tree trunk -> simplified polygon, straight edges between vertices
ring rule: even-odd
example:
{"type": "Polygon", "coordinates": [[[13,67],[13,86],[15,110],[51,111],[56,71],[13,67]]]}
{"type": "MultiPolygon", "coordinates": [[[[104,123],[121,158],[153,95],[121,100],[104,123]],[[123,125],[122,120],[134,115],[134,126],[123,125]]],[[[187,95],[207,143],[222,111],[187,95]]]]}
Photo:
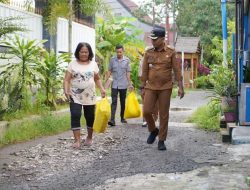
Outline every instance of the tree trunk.
{"type": "Polygon", "coordinates": [[[68,49],[70,54],[72,53],[72,24],[73,10],[72,12],[73,7],[72,9],[73,4],[73,0],[69,0],[69,4],[70,8],[69,18],[68,21],[69,19],[68,32],[68,45],[69,45],[68,49]]]}
{"type": "Polygon", "coordinates": [[[152,3],[153,7],[152,5],[152,17],[153,15],[152,23],[154,29],[155,27],[155,0],[153,0],[152,3]]]}

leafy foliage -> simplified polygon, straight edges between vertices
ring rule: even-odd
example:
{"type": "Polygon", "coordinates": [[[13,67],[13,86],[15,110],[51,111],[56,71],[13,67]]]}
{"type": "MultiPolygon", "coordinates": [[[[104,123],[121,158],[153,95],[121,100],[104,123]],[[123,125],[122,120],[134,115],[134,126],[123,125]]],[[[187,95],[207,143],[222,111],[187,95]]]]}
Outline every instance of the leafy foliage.
{"type": "Polygon", "coordinates": [[[96,29],[96,46],[97,48],[96,53],[99,58],[102,65],[102,70],[104,74],[108,70],[108,66],[110,59],[112,56],[116,45],[121,44],[124,46],[126,55],[130,58],[132,67],[132,79],[135,86],[138,86],[138,82],[137,76],[138,66],[140,58],[138,51],[143,52],[144,48],[144,45],[142,41],[138,40],[137,36],[141,33],[141,30],[135,28],[135,26],[130,23],[136,20],[134,18],[118,17],[115,18],[111,17],[105,21],[103,18],[97,18],[96,29]],[[132,65],[136,63],[138,65],[132,65]]]}
{"type": "MultiPolygon", "coordinates": [[[[201,44],[204,48],[204,58],[207,62],[212,63],[213,61],[213,56],[211,53],[212,49],[216,49],[212,43],[212,39],[216,36],[221,36],[222,33],[221,18],[220,1],[214,0],[178,0],[178,8],[177,23],[179,34],[182,36],[201,36],[201,44]]],[[[234,5],[228,4],[228,20],[234,20],[234,5]]],[[[217,62],[221,63],[220,61],[217,62]]]]}
{"type": "Polygon", "coordinates": [[[48,105],[52,109],[56,109],[56,101],[59,96],[59,92],[61,89],[61,84],[63,80],[64,67],[63,63],[68,62],[70,55],[64,54],[58,56],[53,52],[49,52],[49,53],[42,48],[44,41],[40,41],[20,39],[17,35],[14,39],[10,39],[1,43],[8,47],[5,57],[9,59],[8,64],[1,65],[0,71],[0,88],[3,89],[0,94],[0,116],[2,117],[4,113],[17,113],[19,114],[33,112],[37,113],[43,110],[46,110],[48,105]]]}
{"type": "Polygon", "coordinates": [[[234,71],[230,68],[226,68],[220,65],[213,65],[211,74],[209,76],[209,81],[213,84],[214,88],[214,91],[216,95],[220,96],[233,97],[237,95],[237,91],[235,79],[235,75],[234,71]]]}
{"type": "Polygon", "coordinates": [[[56,117],[52,115],[45,115],[38,119],[30,120],[20,123],[10,123],[10,125],[7,129],[2,138],[0,138],[0,147],[8,144],[12,144],[25,141],[43,136],[47,135],[51,135],[55,134],[68,130],[68,126],[70,125],[70,119],[68,115],[66,116],[58,116],[56,117]]]}
{"type": "Polygon", "coordinates": [[[170,12],[173,14],[175,19],[175,9],[177,4],[175,0],[155,0],[153,1],[143,1],[141,5],[137,9],[133,11],[133,14],[138,18],[144,21],[147,21],[147,17],[151,15],[152,15],[155,20],[154,19],[153,23],[161,24],[159,23],[165,23],[166,14],[162,14],[165,13],[170,14],[170,12]],[[154,10],[153,12],[153,8],[154,6],[154,10]]]}
{"type": "Polygon", "coordinates": [[[192,115],[188,120],[188,122],[193,122],[197,124],[199,128],[203,129],[207,131],[216,132],[214,131],[219,131],[220,112],[220,105],[218,101],[216,101],[212,100],[209,104],[198,108],[192,115]]]}
{"type": "Polygon", "coordinates": [[[9,3],[9,0],[0,0],[0,3],[9,3]]]}
{"type": "Polygon", "coordinates": [[[68,4],[68,0],[49,0],[48,3],[47,7],[44,12],[43,14],[44,18],[44,23],[48,30],[51,35],[55,35],[56,33],[57,21],[58,17],[68,18],[68,17],[70,13],[70,8],[68,4]]]}
{"type": "Polygon", "coordinates": [[[78,0],[80,7],[81,12],[82,12],[86,15],[90,16],[94,16],[96,12],[99,12],[106,13],[110,10],[109,9],[103,1],[104,0],[78,0]]]}
{"type": "Polygon", "coordinates": [[[202,75],[204,76],[200,76],[195,79],[196,88],[206,89],[210,89],[214,86],[210,83],[209,78],[210,77],[206,76],[202,75]]]}
{"type": "Polygon", "coordinates": [[[39,71],[42,75],[46,79],[41,81],[41,86],[43,90],[44,88],[46,99],[44,104],[48,106],[55,110],[56,108],[56,100],[58,96],[58,92],[61,88],[61,84],[63,80],[64,68],[63,63],[68,62],[69,62],[70,58],[69,54],[62,54],[58,56],[52,51],[50,52],[45,51],[44,53],[44,57],[42,63],[44,63],[39,65],[39,71]]]}
{"type": "Polygon", "coordinates": [[[5,57],[9,59],[9,63],[1,66],[0,79],[0,86],[3,91],[3,98],[4,96],[6,101],[8,99],[7,107],[10,111],[14,111],[22,107],[22,103],[25,104],[23,101],[25,96],[27,96],[28,92],[28,87],[31,87],[31,85],[36,83],[38,78],[44,81],[44,78],[41,73],[37,69],[37,65],[39,64],[39,60],[41,49],[41,45],[43,42],[32,40],[33,41],[28,41],[21,39],[16,35],[13,40],[5,41],[1,43],[9,48],[5,57]]]}
{"type": "Polygon", "coordinates": [[[2,37],[15,32],[20,32],[27,31],[27,29],[23,26],[20,24],[20,21],[23,19],[20,17],[8,17],[4,18],[0,18],[0,38],[2,38],[2,37]],[[19,23],[16,23],[18,22],[19,20],[19,23]]]}
{"type": "MultiPolygon", "coordinates": [[[[210,63],[216,64],[218,65],[222,63],[223,59],[223,41],[220,34],[220,36],[216,36],[211,40],[212,44],[211,43],[212,50],[211,48],[212,62],[210,63]]],[[[228,41],[227,59],[228,65],[232,65],[232,34],[234,33],[235,29],[235,25],[233,21],[228,21],[228,36],[227,43],[228,41]]]]}

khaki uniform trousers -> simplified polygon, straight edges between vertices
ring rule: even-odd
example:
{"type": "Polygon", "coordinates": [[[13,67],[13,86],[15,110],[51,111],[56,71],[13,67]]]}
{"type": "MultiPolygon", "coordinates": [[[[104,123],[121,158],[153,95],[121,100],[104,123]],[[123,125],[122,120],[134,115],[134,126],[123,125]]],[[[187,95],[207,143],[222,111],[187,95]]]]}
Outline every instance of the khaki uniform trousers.
{"type": "MultiPolygon", "coordinates": [[[[157,102],[154,109],[153,113],[153,117],[156,122],[158,119],[158,109],[159,111],[158,106],[158,102],[157,102]]],[[[144,97],[145,96],[141,95],[142,100],[142,104],[144,107],[144,97]]],[[[145,120],[143,116],[143,122],[145,120]]]]}
{"type": "Polygon", "coordinates": [[[159,140],[165,141],[167,136],[168,128],[169,112],[172,89],[158,90],[145,89],[145,93],[143,110],[143,114],[146,121],[147,121],[149,133],[155,130],[156,126],[155,127],[155,122],[152,114],[154,113],[155,107],[158,101],[159,109],[159,116],[160,122],[159,135],[158,133],[159,140]]]}

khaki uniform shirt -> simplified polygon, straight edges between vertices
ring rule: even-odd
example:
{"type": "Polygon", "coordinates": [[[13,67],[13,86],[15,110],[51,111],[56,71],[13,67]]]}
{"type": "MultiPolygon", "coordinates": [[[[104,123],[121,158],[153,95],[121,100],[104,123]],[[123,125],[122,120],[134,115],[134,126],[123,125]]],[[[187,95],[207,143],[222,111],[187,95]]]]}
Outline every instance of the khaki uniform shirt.
{"type": "Polygon", "coordinates": [[[142,69],[142,86],[143,86],[148,89],[155,90],[161,90],[170,89],[173,87],[172,72],[173,71],[174,72],[175,80],[177,81],[181,81],[182,79],[181,73],[181,69],[180,65],[176,62],[176,54],[175,50],[167,46],[165,46],[163,50],[159,52],[157,51],[153,48],[150,49],[145,52],[143,64],[142,69]]]}

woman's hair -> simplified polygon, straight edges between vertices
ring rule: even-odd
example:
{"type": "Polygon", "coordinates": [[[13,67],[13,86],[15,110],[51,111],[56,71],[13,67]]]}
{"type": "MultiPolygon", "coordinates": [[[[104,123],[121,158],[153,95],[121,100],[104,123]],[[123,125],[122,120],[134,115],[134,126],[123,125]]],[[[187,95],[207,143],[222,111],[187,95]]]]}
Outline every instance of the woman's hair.
{"type": "Polygon", "coordinates": [[[89,51],[89,55],[88,60],[92,61],[91,60],[93,59],[94,55],[91,47],[90,44],[83,42],[82,42],[78,44],[74,54],[77,59],[79,60],[79,53],[82,47],[87,47],[88,51],[89,51]]]}

